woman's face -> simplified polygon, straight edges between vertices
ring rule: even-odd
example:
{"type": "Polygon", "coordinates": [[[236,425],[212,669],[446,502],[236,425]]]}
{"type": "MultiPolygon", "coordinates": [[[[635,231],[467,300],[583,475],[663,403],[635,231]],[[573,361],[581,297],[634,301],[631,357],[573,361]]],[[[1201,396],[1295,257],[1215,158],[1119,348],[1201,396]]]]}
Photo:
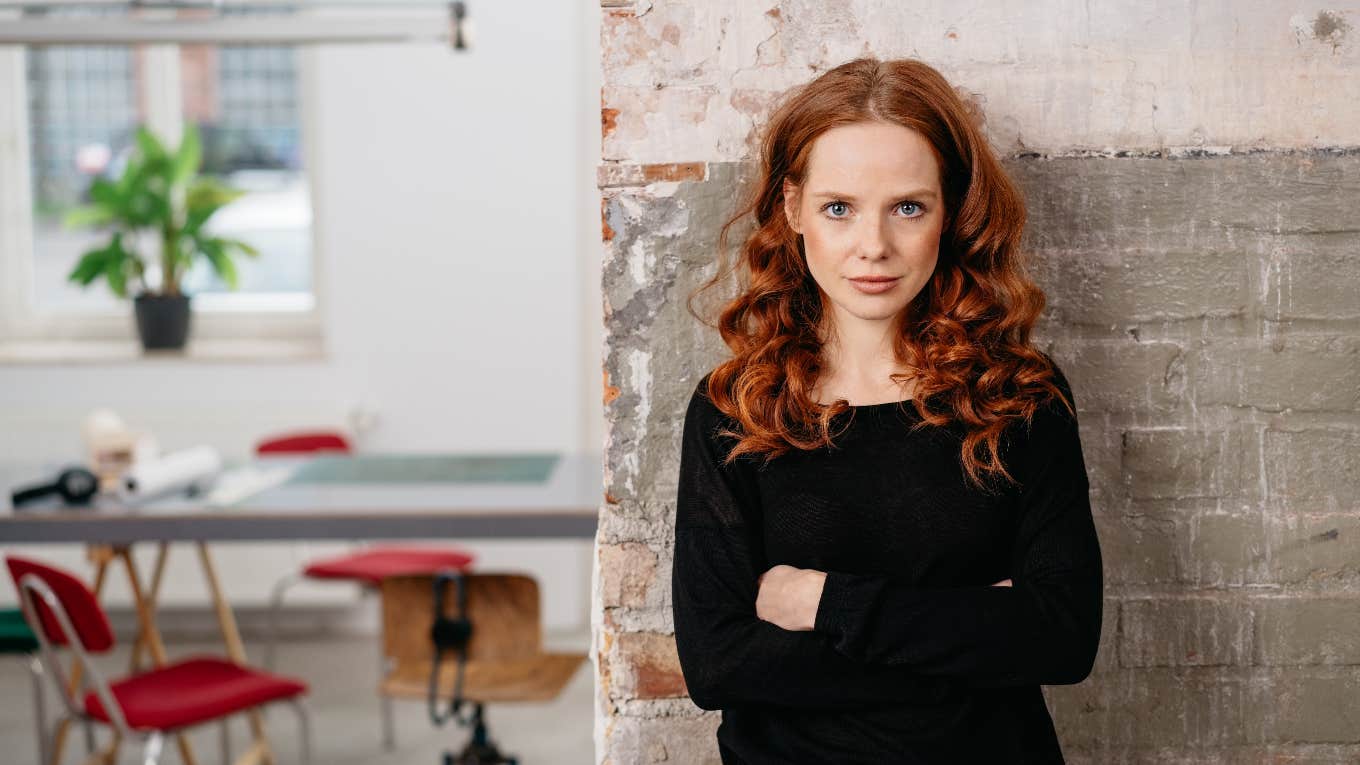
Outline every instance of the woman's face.
{"type": "Polygon", "coordinates": [[[784,181],[785,211],[792,229],[802,234],[807,263],[814,279],[830,299],[836,326],[855,321],[879,322],[893,319],[918,294],[934,272],[945,218],[938,163],[929,142],[918,132],[896,124],[872,121],[834,127],[814,140],[802,187],[784,181]],[[869,282],[865,277],[889,277],[889,281],[869,282]]]}

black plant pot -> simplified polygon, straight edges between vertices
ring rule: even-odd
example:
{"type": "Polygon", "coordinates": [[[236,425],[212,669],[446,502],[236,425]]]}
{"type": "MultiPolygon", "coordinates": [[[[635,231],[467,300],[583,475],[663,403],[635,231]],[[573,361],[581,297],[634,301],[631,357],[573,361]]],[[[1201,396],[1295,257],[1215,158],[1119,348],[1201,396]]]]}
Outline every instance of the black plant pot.
{"type": "Polygon", "coordinates": [[[148,350],[171,349],[183,349],[187,338],[190,324],[190,298],[186,295],[160,295],[141,293],[134,298],[137,325],[143,348],[148,350]]]}

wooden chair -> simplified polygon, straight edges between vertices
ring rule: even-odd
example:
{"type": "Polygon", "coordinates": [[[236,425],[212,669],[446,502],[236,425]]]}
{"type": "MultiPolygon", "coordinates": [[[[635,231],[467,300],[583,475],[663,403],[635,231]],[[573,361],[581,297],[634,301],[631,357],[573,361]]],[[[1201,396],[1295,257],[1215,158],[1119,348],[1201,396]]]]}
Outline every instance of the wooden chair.
{"type": "MultiPolygon", "coordinates": [[[[452,545],[437,547],[406,545],[373,546],[337,556],[309,561],[301,571],[284,577],[272,587],[265,644],[264,667],[274,670],[279,629],[278,624],[285,594],[292,587],[305,580],[347,581],[365,586],[365,591],[375,591],[383,577],[399,574],[431,573],[448,568],[464,569],[472,565],[475,557],[470,552],[452,545]]],[[[258,442],[254,451],[260,456],[277,455],[332,453],[351,454],[353,450],[349,440],[341,433],[330,430],[305,430],[270,436],[258,442]]],[[[395,749],[395,723],[393,711],[387,697],[381,697],[381,732],[383,748],[388,751],[395,749]]],[[[380,674],[387,670],[380,667],[380,674]]]]}
{"type": "Polygon", "coordinates": [[[446,753],[445,765],[515,763],[514,759],[501,754],[488,737],[482,708],[489,702],[545,702],[557,697],[587,656],[582,653],[545,653],[542,647],[539,588],[532,576],[512,573],[472,573],[452,570],[435,575],[406,575],[385,578],[381,584],[383,644],[391,669],[381,684],[380,692],[394,698],[426,699],[432,720],[438,724],[453,716],[462,725],[473,727],[472,741],[457,757],[446,753]],[[439,698],[451,699],[448,713],[438,711],[439,698]],[[473,707],[467,720],[459,714],[465,704],[473,707]],[[436,639],[446,647],[437,651],[436,639]]]}

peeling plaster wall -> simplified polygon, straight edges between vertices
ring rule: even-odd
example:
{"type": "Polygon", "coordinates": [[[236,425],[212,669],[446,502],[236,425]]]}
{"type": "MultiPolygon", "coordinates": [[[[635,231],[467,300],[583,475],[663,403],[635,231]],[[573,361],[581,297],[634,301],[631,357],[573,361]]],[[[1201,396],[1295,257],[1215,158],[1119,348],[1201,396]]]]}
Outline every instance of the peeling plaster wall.
{"type": "Polygon", "coordinates": [[[1025,194],[1030,216],[1024,245],[1049,300],[1037,339],[1067,370],[1078,398],[1096,522],[1106,560],[1106,620],[1097,667],[1083,684],[1044,688],[1069,763],[1360,762],[1360,547],[1360,75],[1359,8],[1337,5],[923,2],[606,2],[602,2],[602,218],[607,492],[596,549],[593,622],[598,763],[715,763],[717,715],[689,702],[675,654],[669,595],[678,435],[688,394],[727,349],[686,311],[684,298],[713,272],[718,229],[729,213],[759,125],[777,94],[855,55],[917,56],[937,67],[982,110],[991,141],[1025,194]]]}

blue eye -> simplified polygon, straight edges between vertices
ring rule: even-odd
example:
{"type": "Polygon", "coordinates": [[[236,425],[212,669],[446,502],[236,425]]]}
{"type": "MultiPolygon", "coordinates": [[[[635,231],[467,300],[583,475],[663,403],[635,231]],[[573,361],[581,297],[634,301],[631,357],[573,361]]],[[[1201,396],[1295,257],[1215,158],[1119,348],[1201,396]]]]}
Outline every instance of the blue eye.
{"type": "MultiPolygon", "coordinates": [[[[838,208],[842,211],[839,213],[833,212],[828,216],[834,220],[845,219],[848,215],[848,204],[840,200],[836,200],[823,205],[822,211],[830,211],[834,208],[838,208]]],[[[924,213],[924,207],[918,203],[910,201],[899,202],[897,209],[908,207],[913,208],[915,212],[905,214],[904,217],[911,218],[920,218],[924,213]]]]}

